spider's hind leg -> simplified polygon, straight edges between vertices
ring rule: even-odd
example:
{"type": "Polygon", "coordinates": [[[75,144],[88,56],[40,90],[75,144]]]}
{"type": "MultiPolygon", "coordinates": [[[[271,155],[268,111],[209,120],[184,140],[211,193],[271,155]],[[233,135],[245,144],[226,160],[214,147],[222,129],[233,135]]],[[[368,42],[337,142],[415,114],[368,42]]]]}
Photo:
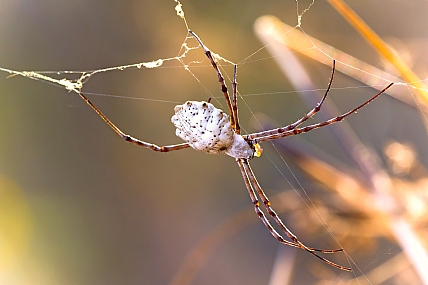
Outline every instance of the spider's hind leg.
{"type": "Polygon", "coordinates": [[[247,159],[237,159],[244,181],[252,201],[256,212],[270,232],[277,240],[284,244],[302,249],[307,251],[331,266],[347,271],[352,271],[351,268],[342,266],[332,262],[329,260],[318,255],[314,252],[330,253],[334,253],[343,251],[343,248],[330,250],[312,248],[308,247],[298,240],[298,239],[285,225],[276,213],[271,207],[269,200],[258,183],[250,167],[247,159]],[[281,229],[292,241],[292,242],[285,240],[274,228],[261,210],[254,188],[255,188],[259,196],[263,202],[267,211],[281,229]]]}

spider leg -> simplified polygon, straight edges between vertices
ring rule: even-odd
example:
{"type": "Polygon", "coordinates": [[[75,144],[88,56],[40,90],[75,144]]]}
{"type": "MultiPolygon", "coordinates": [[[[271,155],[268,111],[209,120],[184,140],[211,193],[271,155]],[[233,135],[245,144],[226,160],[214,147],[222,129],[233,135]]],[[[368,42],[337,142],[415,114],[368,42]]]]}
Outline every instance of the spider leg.
{"type": "Polygon", "coordinates": [[[250,140],[255,140],[259,142],[269,141],[284,137],[296,135],[308,132],[312,130],[336,123],[341,121],[348,116],[356,112],[374,100],[382,94],[389,88],[394,84],[390,82],[390,84],[374,96],[362,104],[350,111],[342,115],[335,117],[324,122],[319,123],[300,128],[295,128],[291,130],[285,131],[281,128],[279,128],[265,132],[256,133],[245,136],[245,139],[250,140]]]}
{"type": "Polygon", "coordinates": [[[232,90],[233,88],[232,94],[233,92],[232,103],[233,114],[235,121],[235,132],[236,134],[240,134],[240,129],[238,113],[237,98],[237,66],[235,63],[234,68],[234,77],[232,85],[232,90]]]}
{"type": "Polygon", "coordinates": [[[321,100],[320,101],[316,106],[315,108],[314,108],[304,116],[300,119],[294,123],[288,126],[288,130],[294,129],[310,118],[314,116],[315,114],[321,110],[322,105],[324,102],[329,92],[330,91],[334,76],[335,70],[335,60],[333,60],[331,76],[325,93],[321,100]]]}
{"type": "MultiPolygon", "coordinates": [[[[234,112],[228,91],[224,78],[221,73],[214,59],[210,50],[203,44],[201,40],[193,31],[189,30],[188,32],[196,39],[204,51],[209,60],[211,64],[214,68],[217,74],[220,85],[228,106],[230,117],[230,121],[233,129],[236,130],[236,127],[237,117],[235,117],[235,112],[234,112]]],[[[236,77],[236,72],[235,75],[236,77]]]]}
{"type": "Polygon", "coordinates": [[[283,244],[303,249],[330,265],[339,269],[347,271],[352,271],[352,268],[345,267],[332,262],[316,254],[315,251],[326,253],[333,253],[343,251],[343,249],[327,250],[310,248],[301,243],[293,233],[287,228],[279,217],[271,207],[270,202],[258,183],[250,167],[247,159],[236,159],[239,166],[247,189],[257,214],[274,237],[283,244]],[[260,205],[254,189],[255,188],[263,202],[270,216],[271,216],[284,232],[293,242],[285,240],[274,228],[261,210],[260,205]]]}
{"type": "Polygon", "coordinates": [[[260,208],[260,204],[257,197],[252,185],[251,184],[244,167],[243,164],[243,160],[245,159],[237,159],[238,164],[240,168],[246,187],[249,193],[251,199],[254,205],[255,211],[259,217],[274,237],[280,242],[290,246],[300,248],[300,246],[296,243],[285,240],[276,230],[270,223],[269,221],[261,210],[260,208]]]}
{"type": "MultiPolygon", "coordinates": [[[[280,128],[282,132],[285,132],[294,129],[300,125],[304,122],[313,117],[316,113],[320,111],[323,104],[331,88],[332,83],[333,81],[335,70],[335,60],[333,60],[332,70],[331,75],[325,94],[315,107],[304,116],[292,124],[289,125],[284,127],[280,128]]],[[[278,133],[278,129],[273,129],[275,130],[265,131],[258,133],[253,134],[251,135],[257,136],[261,134],[262,134],[262,136],[270,135],[278,133]]]]}
{"type": "Polygon", "coordinates": [[[160,146],[150,143],[139,140],[128,135],[123,132],[117,127],[98,109],[86,96],[79,92],[79,96],[102,118],[104,122],[108,124],[121,138],[125,139],[125,141],[130,142],[139,146],[143,146],[157,152],[167,152],[172,151],[179,150],[190,147],[187,143],[183,143],[174,145],[164,146],[160,146]]]}

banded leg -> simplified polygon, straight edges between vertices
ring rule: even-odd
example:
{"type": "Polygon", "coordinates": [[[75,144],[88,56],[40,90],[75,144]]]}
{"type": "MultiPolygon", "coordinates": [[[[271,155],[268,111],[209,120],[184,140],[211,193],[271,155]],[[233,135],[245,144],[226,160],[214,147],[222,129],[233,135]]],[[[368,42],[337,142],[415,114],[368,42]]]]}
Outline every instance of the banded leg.
{"type": "Polygon", "coordinates": [[[347,271],[352,271],[351,268],[339,265],[315,253],[315,251],[326,253],[334,253],[343,251],[343,249],[334,249],[330,250],[326,249],[317,249],[308,247],[298,240],[296,236],[287,228],[279,217],[271,207],[269,199],[267,197],[257,181],[251,169],[247,159],[237,159],[239,167],[250,197],[253,202],[255,211],[273,236],[280,242],[287,245],[303,249],[330,265],[339,269],[347,271]],[[285,240],[274,228],[261,210],[259,201],[258,200],[254,188],[256,189],[266,208],[269,214],[280,227],[283,231],[293,242],[285,240]]]}
{"type": "Polygon", "coordinates": [[[261,135],[262,134],[264,136],[271,135],[275,134],[279,132],[284,132],[295,129],[297,127],[309,119],[313,117],[316,113],[320,111],[323,104],[331,88],[332,83],[333,81],[335,70],[335,60],[333,60],[332,70],[330,80],[328,84],[328,86],[324,95],[318,104],[309,112],[304,116],[298,120],[294,123],[287,126],[272,130],[252,134],[252,135],[257,136],[261,135]]]}
{"type": "Polygon", "coordinates": [[[343,251],[343,249],[328,250],[311,248],[306,246],[298,240],[296,236],[287,228],[277,214],[273,210],[267,197],[264,193],[257,181],[246,159],[237,159],[238,164],[240,168],[243,178],[251,199],[254,205],[255,210],[259,217],[274,237],[279,241],[284,244],[295,247],[303,249],[309,252],[318,258],[322,260],[328,264],[339,269],[347,271],[352,271],[352,269],[347,267],[342,266],[332,262],[316,254],[315,251],[326,253],[333,253],[343,251]],[[256,189],[264,203],[267,210],[284,232],[293,242],[288,241],[283,238],[274,228],[261,210],[254,188],[256,189]]]}
{"type": "Polygon", "coordinates": [[[259,217],[268,229],[272,235],[273,236],[280,242],[290,246],[300,248],[300,246],[296,243],[285,240],[275,229],[270,223],[269,221],[261,210],[259,201],[247,175],[243,165],[243,159],[237,159],[238,164],[239,166],[247,189],[254,206],[255,211],[259,217]]]}
{"type": "Polygon", "coordinates": [[[232,86],[232,92],[233,96],[232,99],[232,104],[233,114],[235,121],[235,129],[234,129],[236,134],[240,134],[240,129],[238,113],[237,98],[237,66],[235,63],[234,68],[234,74],[232,86]]]}
{"type": "Polygon", "coordinates": [[[255,140],[259,142],[269,141],[284,137],[296,135],[308,132],[312,130],[336,123],[341,121],[348,116],[356,112],[374,100],[382,94],[389,88],[394,84],[391,83],[381,91],[367,101],[350,111],[342,115],[333,118],[324,122],[319,123],[311,125],[301,128],[296,128],[288,131],[284,131],[280,128],[274,129],[266,132],[262,132],[245,136],[246,140],[255,140]]]}
{"type": "Polygon", "coordinates": [[[204,51],[209,60],[211,64],[214,68],[217,74],[219,83],[220,83],[222,91],[226,100],[229,111],[230,116],[230,120],[233,130],[236,130],[236,124],[237,118],[235,118],[230,98],[227,87],[225,83],[224,77],[222,75],[218,67],[213,58],[210,50],[203,44],[201,40],[193,31],[189,30],[188,32],[196,39],[204,51]]]}
{"type": "Polygon", "coordinates": [[[190,147],[187,143],[183,143],[174,145],[164,146],[160,146],[150,143],[139,140],[128,135],[123,132],[117,127],[98,109],[86,96],[79,92],[78,94],[103,120],[106,123],[122,138],[126,141],[132,143],[136,145],[145,147],[154,151],[161,152],[167,152],[172,151],[179,150],[190,147]]]}

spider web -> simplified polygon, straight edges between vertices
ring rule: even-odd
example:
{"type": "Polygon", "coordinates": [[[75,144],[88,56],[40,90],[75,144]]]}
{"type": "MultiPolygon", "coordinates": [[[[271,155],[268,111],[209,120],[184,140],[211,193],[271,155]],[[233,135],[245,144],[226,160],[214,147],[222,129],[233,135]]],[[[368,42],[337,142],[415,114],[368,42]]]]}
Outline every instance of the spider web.
{"type": "MultiPolygon", "coordinates": [[[[98,75],[109,72],[127,70],[137,70],[142,68],[153,69],[180,69],[190,73],[207,94],[202,98],[182,97],[187,99],[166,96],[175,99],[169,100],[155,99],[147,97],[137,99],[161,103],[179,103],[185,100],[191,99],[205,100],[211,97],[221,106],[220,96],[216,96],[219,87],[209,82],[215,83],[207,60],[200,56],[201,52],[196,43],[187,35],[176,56],[156,60],[87,71],[71,71],[47,72],[17,71],[5,68],[0,68],[3,72],[7,72],[14,76],[18,75],[59,86],[71,92],[80,91],[98,75]],[[208,67],[203,71],[209,74],[206,78],[198,72],[200,67],[208,67]],[[170,65],[165,68],[165,63],[178,62],[179,66],[170,65]],[[69,79],[67,75],[77,75],[77,79],[69,79]],[[191,57],[197,57],[196,61],[191,57]]],[[[242,60],[238,61],[239,69],[238,81],[241,83],[240,90],[244,90],[244,84],[239,79],[242,73],[246,72],[249,68],[257,70],[258,64],[270,61],[279,55],[267,55],[263,52],[271,45],[265,43],[262,48],[253,52],[246,52],[242,60]]],[[[285,95],[296,92],[292,91],[267,92],[257,91],[251,94],[247,93],[240,94],[240,109],[244,116],[241,122],[246,126],[245,111],[253,116],[254,122],[261,116],[254,114],[255,106],[251,101],[251,97],[261,97],[270,102],[269,96],[285,95]]],[[[314,10],[314,0],[306,5],[302,5],[297,2],[296,7],[297,24],[290,29],[290,31],[299,30],[303,32],[302,19],[306,19],[310,12],[314,10]]],[[[289,168],[282,155],[278,152],[266,156],[289,184],[294,184],[289,182],[279,166],[285,164],[289,172],[296,177],[293,171],[289,168]]],[[[231,66],[232,61],[226,59],[222,51],[222,55],[216,54],[216,59],[225,65],[223,72],[230,82],[230,71],[226,68],[231,66]]],[[[183,20],[185,29],[189,29],[181,4],[176,0],[175,8],[176,14],[183,20]]],[[[364,70],[357,67],[352,62],[347,65],[371,78],[380,78],[376,73],[368,73],[364,70]]],[[[195,30],[205,43],[216,52],[221,49],[216,49],[210,40],[210,35],[204,35],[195,30]]],[[[336,90],[343,91],[352,88],[362,91],[365,85],[349,86],[350,83],[345,83],[345,87],[336,87],[336,90]]],[[[299,182],[301,178],[295,178],[299,187],[309,201],[308,207],[316,207],[304,190],[307,186],[303,187],[299,182]]],[[[407,93],[411,97],[415,96],[412,90],[415,86],[411,84],[396,82],[408,88],[407,93]]],[[[91,92],[95,96],[110,96],[125,99],[127,96],[91,92]]],[[[315,209],[315,214],[324,226],[326,224],[324,216],[315,209]]],[[[326,53],[316,44],[305,48],[317,50],[321,53],[326,53]]],[[[308,90],[299,89],[299,92],[309,91],[313,93],[322,90],[322,88],[312,88],[308,90]]],[[[418,107],[420,112],[425,117],[423,107],[418,107]]],[[[380,77],[381,81],[387,82],[388,78],[380,77]]],[[[275,184],[263,187],[275,188],[275,184]]],[[[327,85],[322,80],[319,86],[327,85]]],[[[322,74],[329,74],[326,68],[322,74]]],[[[280,124],[289,123],[282,120],[280,124]]],[[[262,186],[267,183],[262,180],[262,186]]],[[[325,228],[332,234],[329,228],[325,228]]],[[[197,29],[191,25],[190,28],[197,29]]],[[[150,140],[146,135],[145,139],[150,140]]],[[[259,125],[264,123],[259,121],[259,125]]],[[[295,191],[299,193],[300,189],[295,191]]],[[[300,51],[304,51],[303,47],[300,51]]]]}

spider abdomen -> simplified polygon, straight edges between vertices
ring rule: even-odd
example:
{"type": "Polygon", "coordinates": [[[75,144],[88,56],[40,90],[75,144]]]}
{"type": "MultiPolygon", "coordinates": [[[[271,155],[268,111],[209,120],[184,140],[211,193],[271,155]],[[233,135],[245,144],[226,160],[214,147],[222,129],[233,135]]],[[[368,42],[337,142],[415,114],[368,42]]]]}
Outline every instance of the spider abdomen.
{"type": "Polygon", "coordinates": [[[216,154],[225,153],[236,158],[248,158],[253,156],[254,151],[248,143],[239,135],[235,134],[228,117],[222,110],[218,109],[212,104],[207,102],[188,101],[182,105],[178,105],[174,108],[175,114],[171,120],[176,128],[176,135],[188,143],[193,149],[205,152],[211,154],[216,154]]]}

